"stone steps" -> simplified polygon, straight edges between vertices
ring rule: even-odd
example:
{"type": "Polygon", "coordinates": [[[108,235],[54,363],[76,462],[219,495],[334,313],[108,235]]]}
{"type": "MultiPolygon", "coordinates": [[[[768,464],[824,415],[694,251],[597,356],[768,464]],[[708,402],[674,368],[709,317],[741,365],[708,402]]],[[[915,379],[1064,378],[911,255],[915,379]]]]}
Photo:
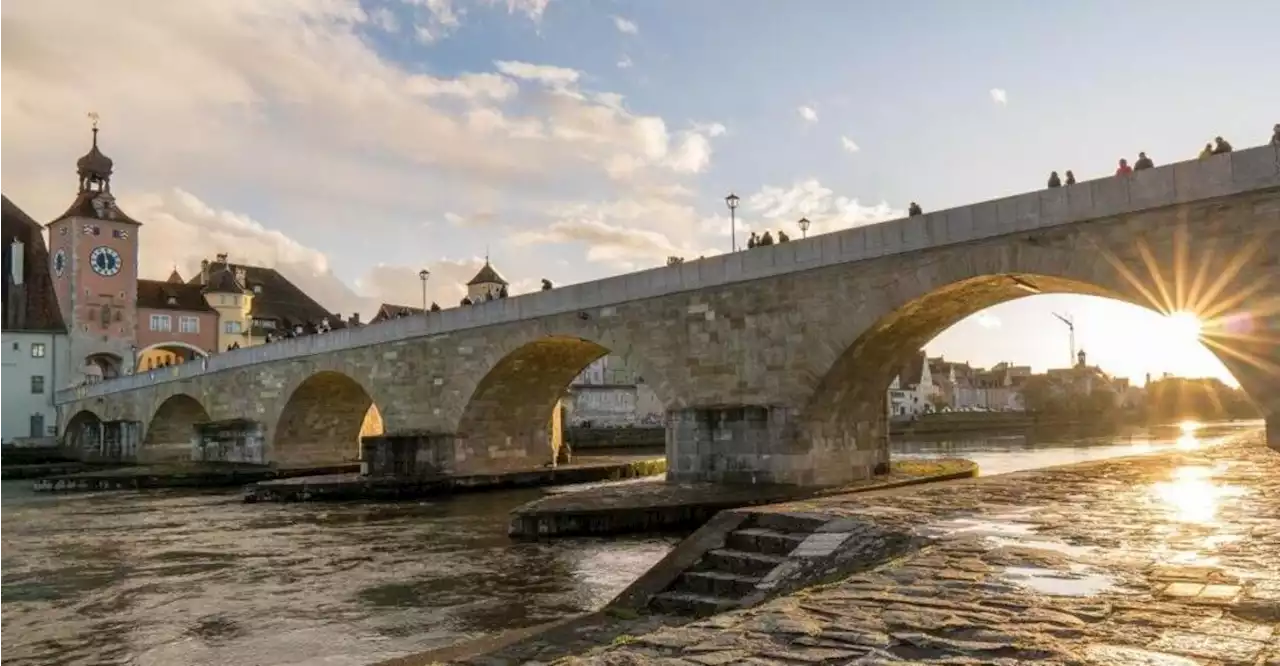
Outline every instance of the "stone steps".
{"type": "Polygon", "coordinates": [[[787,559],[783,556],[724,548],[712,550],[706,553],[699,564],[704,566],[707,570],[720,571],[747,576],[763,576],[787,559]]]}
{"type": "Polygon", "coordinates": [[[728,599],[682,591],[667,591],[654,596],[650,604],[652,608],[661,612],[682,615],[707,616],[737,608],[741,603],[736,600],[728,599]]]}
{"type": "Polygon", "coordinates": [[[685,572],[673,587],[673,591],[689,591],[697,594],[727,599],[738,600],[754,592],[756,586],[760,581],[762,577],[754,576],[748,576],[712,570],[685,572]]]}
{"type": "Polygon", "coordinates": [[[755,595],[762,580],[786,560],[788,555],[826,521],[799,516],[779,515],[753,518],[750,522],[726,535],[723,547],[710,550],[703,554],[696,563],[683,572],[664,591],[651,598],[650,607],[660,612],[687,615],[703,616],[741,607],[745,600],[755,595]]]}
{"type": "Polygon", "coordinates": [[[790,554],[810,534],[781,532],[765,528],[754,527],[733,531],[726,540],[726,547],[737,550],[783,556],[790,554]]]}

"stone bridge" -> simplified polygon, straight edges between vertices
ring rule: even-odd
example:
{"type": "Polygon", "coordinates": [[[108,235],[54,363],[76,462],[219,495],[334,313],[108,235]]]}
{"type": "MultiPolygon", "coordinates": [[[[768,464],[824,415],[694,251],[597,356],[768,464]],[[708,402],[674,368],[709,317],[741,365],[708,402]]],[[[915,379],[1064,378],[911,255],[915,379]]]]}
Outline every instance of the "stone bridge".
{"type": "Polygon", "coordinates": [[[1093,294],[1165,312],[1190,310],[1211,321],[1203,337],[1267,416],[1269,444],[1280,449],[1280,155],[1270,146],[1081,183],[517,297],[216,355],[207,360],[60,392],[60,433],[91,448],[112,430],[116,449],[146,460],[188,455],[197,442],[205,454],[292,466],[357,458],[361,438],[415,449],[437,468],[461,472],[542,465],[550,460],[559,435],[549,426],[568,383],[590,362],[610,351],[628,358],[668,409],[667,453],[670,479],[834,485],[870,475],[888,459],[885,394],[895,368],[929,340],[967,315],[1002,302],[1039,293],[1093,294]]]}

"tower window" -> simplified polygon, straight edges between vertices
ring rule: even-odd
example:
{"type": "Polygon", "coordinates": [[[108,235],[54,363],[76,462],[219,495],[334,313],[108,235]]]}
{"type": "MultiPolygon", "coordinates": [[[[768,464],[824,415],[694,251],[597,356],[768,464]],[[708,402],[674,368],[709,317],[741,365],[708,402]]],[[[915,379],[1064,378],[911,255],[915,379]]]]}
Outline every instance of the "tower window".
{"type": "Polygon", "coordinates": [[[171,319],[169,315],[154,314],[150,316],[150,330],[167,332],[171,330],[171,319]]]}

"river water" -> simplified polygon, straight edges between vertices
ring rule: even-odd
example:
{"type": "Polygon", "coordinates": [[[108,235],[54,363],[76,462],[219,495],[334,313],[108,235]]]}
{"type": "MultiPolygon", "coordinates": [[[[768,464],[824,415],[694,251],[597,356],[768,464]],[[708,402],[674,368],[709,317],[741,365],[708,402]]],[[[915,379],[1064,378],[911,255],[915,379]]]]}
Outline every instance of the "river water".
{"type": "MultiPolygon", "coordinates": [[[[29,481],[5,481],[2,487],[3,655],[5,664],[125,664],[179,666],[235,664],[365,664],[501,630],[524,627],[599,607],[660,558],[679,540],[672,536],[569,540],[546,543],[511,542],[504,534],[509,510],[540,495],[539,490],[467,495],[451,500],[388,504],[243,504],[237,492],[199,493],[168,491],[52,495],[32,493],[29,481]]],[[[1089,439],[1009,437],[915,440],[894,445],[900,456],[956,456],[974,459],[987,474],[1162,450],[1196,436],[1202,444],[1258,425],[1240,422],[1183,432],[1176,428],[1089,439]]]]}

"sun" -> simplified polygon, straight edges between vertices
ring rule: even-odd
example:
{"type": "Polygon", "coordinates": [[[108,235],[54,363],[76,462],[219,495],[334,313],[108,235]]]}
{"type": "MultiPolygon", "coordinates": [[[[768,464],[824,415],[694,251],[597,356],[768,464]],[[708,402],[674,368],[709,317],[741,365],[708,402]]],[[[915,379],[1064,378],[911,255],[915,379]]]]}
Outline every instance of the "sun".
{"type": "Polygon", "coordinates": [[[1191,312],[1179,311],[1170,314],[1165,317],[1166,330],[1170,336],[1181,342],[1199,342],[1203,326],[1199,318],[1191,312]]]}

